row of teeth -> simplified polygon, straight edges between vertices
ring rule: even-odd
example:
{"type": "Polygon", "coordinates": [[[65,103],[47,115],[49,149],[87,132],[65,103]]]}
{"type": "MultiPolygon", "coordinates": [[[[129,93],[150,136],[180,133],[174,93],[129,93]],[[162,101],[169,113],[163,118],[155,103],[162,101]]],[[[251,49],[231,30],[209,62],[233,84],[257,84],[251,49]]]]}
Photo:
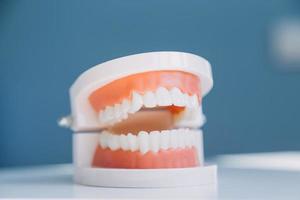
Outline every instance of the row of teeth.
{"type": "Polygon", "coordinates": [[[143,107],[149,108],[153,108],[157,106],[169,106],[173,105],[181,107],[194,108],[199,107],[199,103],[197,95],[195,94],[191,96],[185,93],[183,93],[177,88],[173,88],[169,90],[163,87],[159,87],[155,92],[149,91],[143,95],[136,93],[138,92],[133,92],[131,101],[124,99],[120,104],[116,104],[113,106],[107,106],[104,110],[100,111],[99,116],[99,122],[104,125],[111,125],[117,122],[119,122],[127,118],[129,114],[134,113],[138,111],[143,107]]]}
{"type": "Polygon", "coordinates": [[[125,151],[129,150],[133,152],[139,150],[143,155],[149,151],[156,153],[161,149],[163,150],[189,147],[193,147],[199,148],[201,135],[201,131],[197,130],[183,129],[174,129],[176,130],[153,131],[149,133],[144,131],[140,131],[137,136],[130,133],[126,135],[123,134],[119,135],[113,134],[107,131],[104,131],[100,134],[99,139],[100,146],[103,148],[108,148],[113,151],[121,149],[125,151]]]}

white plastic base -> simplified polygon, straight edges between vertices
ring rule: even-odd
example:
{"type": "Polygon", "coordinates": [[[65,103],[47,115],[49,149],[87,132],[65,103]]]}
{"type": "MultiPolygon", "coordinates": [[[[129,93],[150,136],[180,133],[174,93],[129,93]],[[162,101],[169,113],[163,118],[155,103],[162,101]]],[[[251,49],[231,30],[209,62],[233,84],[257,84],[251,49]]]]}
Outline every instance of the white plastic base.
{"type": "Polygon", "coordinates": [[[93,186],[112,187],[121,187],[144,188],[174,187],[187,186],[214,185],[217,185],[217,166],[213,165],[208,166],[191,168],[158,169],[119,169],[97,168],[89,168],[75,167],[75,174],[74,178],[76,183],[93,186]]]}

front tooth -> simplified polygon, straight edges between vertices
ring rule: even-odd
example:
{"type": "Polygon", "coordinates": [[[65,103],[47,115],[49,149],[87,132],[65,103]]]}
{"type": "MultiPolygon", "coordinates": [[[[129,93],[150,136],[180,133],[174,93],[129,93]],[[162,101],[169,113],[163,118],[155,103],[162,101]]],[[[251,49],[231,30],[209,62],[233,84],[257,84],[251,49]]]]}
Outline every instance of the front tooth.
{"type": "Polygon", "coordinates": [[[160,139],[161,139],[160,144],[160,148],[164,150],[170,149],[169,148],[170,144],[169,142],[170,140],[169,135],[170,131],[166,130],[162,131],[161,130],[160,139]]]}
{"type": "Polygon", "coordinates": [[[138,150],[139,144],[136,136],[131,134],[130,132],[127,136],[128,141],[129,149],[133,152],[137,150],[138,150]]]}
{"type": "Polygon", "coordinates": [[[138,138],[140,150],[141,153],[144,154],[148,152],[149,150],[149,146],[148,142],[149,136],[147,132],[143,131],[141,131],[140,133],[139,131],[138,138]]]}
{"type": "Polygon", "coordinates": [[[143,97],[143,102],[145,106],[145,107],[150,108],[152,108],[156,106],[156,99],[154,93],[150,91],[148,91],[148,93],[147,91],[143,97]]]}
{"type": "Polygon", "coordinates": [[[104,115],[105,111],[106,110],[103,110],[99,112],[98,118],[100,123],[105,123],[105,113],[104,115]]]}
{"type": "Polygon", "coordinates": [[[119,149],[120,147],[119,136],[117,135],[110,135],[108,139],[108,145],[110,149],[114,151],[115,150],[119,149]]]}
{"type": "Polygon", "coordinates": [[[122,134],[121,133],[120,140],[120,145],[122,149],[122,150],[126,151],[129,150],[129,146],[128,141],[126,135],[122,134]]]}
{"type": "Polygon", "coordinates": [[[143,100],[141,96],[142,95],[137,94],[139,93],[133,92],[132,95],[132,100],[130,108],[128,112],[130,113],[134,113],[138,111],[143,105],[143,100]]]}
{"type": "Polygon", "coordinates": [[[189,108],[191,107],[190,100],[190,98],[188,94],[184,93],[183,96],[185,106],[189,108]]]}
{"type": "Polygon", "coordinates": [[[159,151],[160,143],[159,145],[160,139],[159,141],[160,137],[159,139],[160,132],[158,131],[152,131],[151,133],[150,131],[149,138],[149,145],[151,150],[155,153],[156,153],[159,151]]]}
{"type": "Polygon", "coordinates": [[[177,88],[173,88],[171,91],[171,95],[173,103],[175,106],[179,106],[181,107],[185,106],[184,97],[184,96],[181,91],[177,88]]]}
{"type": "Polygon", "coordinates": [[[170,136],[170,141],[171,147],[175,149],[176,148],[178,147],[178,134],[177,130],[172,130],[170,136]]]}
{"type": "Polygon", "coordinates": [[[171,96],[169,92],[166,88],[163,87],[159,87],[156,91],[155,95],[157,100],[157,104],[160,106],[165,106],[172,105],[172,101],[171,96]]]}

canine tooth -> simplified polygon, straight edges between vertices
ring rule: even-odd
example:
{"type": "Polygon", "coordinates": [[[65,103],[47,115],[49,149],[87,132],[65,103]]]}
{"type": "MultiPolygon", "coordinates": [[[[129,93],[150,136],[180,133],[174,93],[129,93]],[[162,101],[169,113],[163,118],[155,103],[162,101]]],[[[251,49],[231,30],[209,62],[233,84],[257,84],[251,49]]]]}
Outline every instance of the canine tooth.
{"type": "Polygon", "coordinates": [[[128,112],[130,113],[134,113],[138,111],[143,105],[143,100],[141,96],[142,95],[137,94],[139,93],[133,92],[132,96],[132,100],[130,108],[128,112]]]}
{"type": "Polygon", "coordinates": [[[140,150],[141,153],[144,154],[148,152],[149,150],[149,142],[148,144],[149,137],[148,133],[144,131],[141,131],[140,133],[139,131],[138,138],[140,150]]]}
{"type": "Polygon", "coordinates": [[[122,150],[126,151],[129,150],[129,146],[127,138],[124,134],[121,134],[120,139],[120,145],[122,149],[122,150]]]}
{"type": "Polygon", "coordinates": [[[172,130],[170,136],[170,146],[173,148],[177,148],[178,146],[178,134],[177,130],[172,130]]]}
{"type": "Polygon", "coordinates": [[[173,103],[176,106],[185,106],[184,97],[181,91],[177,88],[173,88],[171,91],[171,95],[173,103]]]}
{"type": "Polygon", "coordinates": [[[115,135],[111,134],[108,139],[108,145],[110,149],[114,151],[115,150],[119,149],[120,148],[120,144],[118,135],[115,135]]]}
{"type": "Polygon", "coordinates": [[[166,130],[162,131],[161,132],[160,137],[161,141],[160,142],[160,148],[164,150],[165,150],[169,149],[170,141],[169,135],[170,131],[166,130]]]}
{"type": "Polygon", "coordinates": [[[156,103],[156,99],[154,93],[150,91],[148,91],[148,93],[147,91],[143,97],[143,102],[145,106],[145,107],[150,108],[152,108],[156,106],[157,105],[156,103]]]}
{"type": "Polygon", "coordinates": [[[129,147],[129,148],[132,152],[138,150],[139,144],[136,136],[131,134],[130,132],[127,136],[129,147]]]}
{"type": "Polygon", "coordinates": [[[151,133],[150,131],[149,138],[149,145],[151,150],[155,153],[156,153],[159,151],[160,143],[159,145],[160,139],[159,141],[160,137],[159,139],[160,135],[159,137],[160,132],[158,131],[152,131],[151,133]]]}
{"type": "Polygon", "coordinates": [[[196,94],[195,94],[191,96],[190,97],[190,105],[193,107],[198,107],[199,105],[199,103],[198,98],[196,94]]]}
{"type": "Polygon", "coordinates": [[[108,136],[106,132],[102,132],[99,136],[99,141],[102,148],[107,148],[107,138],[108,136]]]}
{"type": "Polygon", "coordinates": [[[160,106],[165,106],[172,105],[172,101],[171,96],[169,92],[166,88],[162,87],[160,87],[156,90],[155,95],[157,100],[157,104],[160,106]]]}

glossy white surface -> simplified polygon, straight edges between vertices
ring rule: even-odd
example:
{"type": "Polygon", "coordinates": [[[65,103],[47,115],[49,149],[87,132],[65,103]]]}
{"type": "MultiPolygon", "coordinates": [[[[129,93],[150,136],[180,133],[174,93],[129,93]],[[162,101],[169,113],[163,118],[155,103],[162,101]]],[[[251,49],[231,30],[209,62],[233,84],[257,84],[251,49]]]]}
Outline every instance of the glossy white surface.
{"type": "MultiPolygon", "coordinates": [[[[106,188],[83,186],[74,184],[72,180],[72,166],[68,164],[64,165],[58,165],[35,167],[0,169],[0,198],[16,197],[39,198],[89,198],[112,199],[156,199],[160,198],[167,199],[217,199],[217,196],[215,188],[200,186],[202,187],[186,187],[155,189],[141,189],[119,188],[106,188]]],[[[300,197],[300,173],[297,171],[242,169],[224,168],[219,164],[218,172],[219,178],[218,195],[218,199],[299,199],[300,197]]]]}

